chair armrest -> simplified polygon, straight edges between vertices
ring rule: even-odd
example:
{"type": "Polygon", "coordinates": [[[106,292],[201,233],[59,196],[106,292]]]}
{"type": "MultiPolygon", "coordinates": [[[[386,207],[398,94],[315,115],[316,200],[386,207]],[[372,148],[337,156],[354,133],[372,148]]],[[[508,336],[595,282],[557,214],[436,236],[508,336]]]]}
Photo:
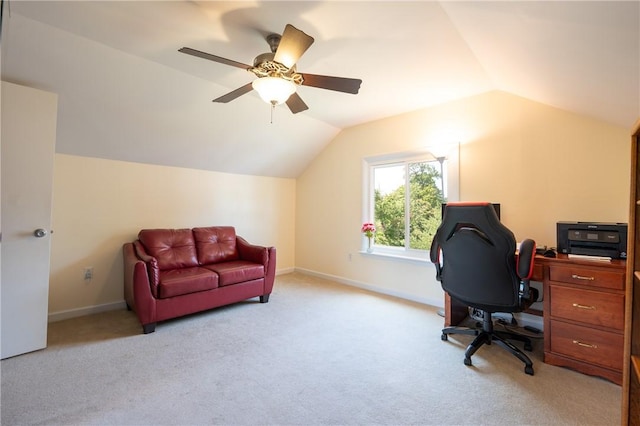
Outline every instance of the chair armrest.
{"type": "MultiPolygon", "coordinates": [[[[520,295],[521,305],[529,305],[534,301],[530,289],[529,283],[533,273],[536,249],[536,244],[534,240],[530,239],[526,239],[520,244],[517,260],[517,266],[516,270],[521,281],[520,295]]],[[[536,297],[537,299],[537,290],[536,292],[536,297]]]]}
{"type": "Polygon", "coordinates": [[[534,240],[530,239],[525,239],[521,244],[519,249],[517,261],[517,272],[519,277],[523,280],[530,280],[533,274],[534,263],[536,250],[536,244],[534,240]]]}
{"type": "Polygon", "coordinates": [[[437,241],[437,236],[434,236],[430,249],[430,261],[435,265],[436,269],[436,281],[442,281],[442,266],[440,261],[440,257],[441,253],[440,246],[437,241]]]}

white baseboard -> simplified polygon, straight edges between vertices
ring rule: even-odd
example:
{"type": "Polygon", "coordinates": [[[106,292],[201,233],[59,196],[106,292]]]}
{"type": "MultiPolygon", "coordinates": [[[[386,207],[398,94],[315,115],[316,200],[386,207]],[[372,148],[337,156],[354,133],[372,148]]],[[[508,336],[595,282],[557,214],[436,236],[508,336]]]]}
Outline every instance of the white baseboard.
{"type": "Polygon", "coordinates": [[[275,273],[276,276],[295,272],[295,268],[291,267],[290,268],[278,269],[275,273]]]}
{"type": "Polygon", "coordinates": [[[124,300],[123,301],[91,306],[68,310],[49,313],[48,318],[48,322],[54,322],[88,315],[115,310],[126,309],[126,304],[124,300]]]}
{"type": "Polygon", "coordinates": [[[444,300],[438,300],[427,298],[421,298],[414,295],[385,288],[354,280],[302,268],[295,268],[296,272],[329,280],[339,283],[386,295],[395,297],[407,300],[440,308],[444,308],[444,300]]]}
{"type": "MultiPolygon", "coordinates": [[[[428,298],[420,298],[410,294],[404,293],[337,276],[302,268],[285,268],[276,271],[276,276],[296,272],[329,280],[342,284],[363,289],[374,292],[439,308],[444,308],[443,300],[436,300],[428,298]]],[[[123,301],[68,310],[49,313],[48,318],[48,322],[54,322],[113,310],[126,309],[126,304],[124,300],[123,301]]],[[[531,315],[524,313],[515,314],[520,324],[533,326],[542,330],[543,326],[542,317],[531,315]]]]}
{"type": "MultiPolygon", "coordinates": [[[[296,272],[329,280],[342,284],[360,288],[374,292],[383,294],[435,307],[440,308],[444,308],[444,300],[441,299],[435,300],[427,298],[421,298],[408,294],[387,289],[361,282],[315,271],[302,268],[295,268],[296,272]]],[[[543,330],[543,317],[524,313],[516,313],[515,316],[520,326],[531,326],[543,330]]],[[[508,314],[509,321],[512,314],[508,314]]]]}
{"type": "MultiPolygon", "coordinates": [[[[126,302],[122,300],[123,301],[91,306],[68,310],[49,313],[48,318],[48,322],[55,322],[78,317],[114,310],[125,309],[126,307],[126,302]]],[[[276,271],[276,276],[294,272],[296,268],[285,268],[276,271]]]]}

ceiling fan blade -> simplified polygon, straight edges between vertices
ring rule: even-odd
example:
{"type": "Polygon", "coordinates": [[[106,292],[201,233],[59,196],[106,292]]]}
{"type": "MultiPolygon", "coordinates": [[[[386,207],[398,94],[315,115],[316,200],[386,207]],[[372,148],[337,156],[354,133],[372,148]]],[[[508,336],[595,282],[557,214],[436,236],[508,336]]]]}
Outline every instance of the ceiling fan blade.
{"type": "Polygon", "coordinates": [[[177,51],[187,54],[214,61],[220,63],[240,68],[247,70],[252,66],[245,64],[239,62],[224,58],[204,52],[186,47],[181,48],[177,51]]]}
{"type": "Polygon", "coordinates": [[[294,65],[302,55],[314,42],[314,38],[308,35],[287,23],[278,47],[275,53],[274,60],[290,68],[294,65]]]}
{"type": "Polygon", "coordinates": [[[353,94],[357,94],[359,90],[362,80],[358,79],[347,78],[310,74],[301,74],[303,78],[303,82],[302,85],[348,93],[353,94]]]}
{"type": "Polygon", "coordinates": [[[227,103],[253,90],[252,83],[249,83],[245,85],[213,100],[213,102],[223,103],[227,103]]]}
{"type": "Polygon", "coordinates": [[[293,114],[299,113],[308,109],[308,107],[298,94],[297,92],[294,92],[289,98],[286,102],[287,105],[293,114]]]}

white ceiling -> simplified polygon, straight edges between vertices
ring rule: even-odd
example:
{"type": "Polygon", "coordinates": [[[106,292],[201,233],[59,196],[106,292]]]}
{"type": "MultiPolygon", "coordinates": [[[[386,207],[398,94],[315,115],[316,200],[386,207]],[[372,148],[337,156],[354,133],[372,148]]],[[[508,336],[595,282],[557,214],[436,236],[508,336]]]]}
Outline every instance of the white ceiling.
{"type": "Polygon", "coordinates": [[[136,1],[132,2],[92,1],[10,1],[5,11],[2,40],[2,78],[59,93],[58,152],[130,161],[279,177],[296,177],[342,128],[493,90],[500,90],[630,128],[640,115],[640,1],[535,2],[337,1],[312,2],[234,1],[136,1]],[[190,47],[244,63],[251,63],[256,55],[270,51],[264,37],[271,32],[281,33],[288,22],[315,38],[315,42],[298,62],[298,71],[363,79],[358,96],[302,86],[297,91],[311,109],[293,116],[284,105],[276,109],[273,124],[269,124],[269,107],[253,92],[226,104],[211,103],[213,99],[251,81],[252,75],[242,70],[177,52],[180,47],[190,47]]]}

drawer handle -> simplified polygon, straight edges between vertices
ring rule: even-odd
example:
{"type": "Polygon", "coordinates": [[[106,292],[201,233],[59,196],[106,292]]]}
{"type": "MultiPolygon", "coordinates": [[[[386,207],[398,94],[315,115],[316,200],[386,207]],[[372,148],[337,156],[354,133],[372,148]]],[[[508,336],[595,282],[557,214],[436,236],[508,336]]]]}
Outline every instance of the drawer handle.
{"type": "Polygon", "coordinates": [[[598,346],[594,344],[590,344],[582,342],[577,340],[573,340],[573,343],[583,347],[592,348],[596,349],[598,346]]]}
{"type": "Polygon", "coordinates": [[[576,303],[573,303],[572,306],[580,309],[591,310],[596,310],[596,307],[594,306],[584,305],[576,303]]]}
{"type": "Polygon", "coordinates": [[[594,281],[595,279],[594,277],[577,275],[578,274],[572,274],[572,278],[574,279],[590,281],[594,281]]]}

